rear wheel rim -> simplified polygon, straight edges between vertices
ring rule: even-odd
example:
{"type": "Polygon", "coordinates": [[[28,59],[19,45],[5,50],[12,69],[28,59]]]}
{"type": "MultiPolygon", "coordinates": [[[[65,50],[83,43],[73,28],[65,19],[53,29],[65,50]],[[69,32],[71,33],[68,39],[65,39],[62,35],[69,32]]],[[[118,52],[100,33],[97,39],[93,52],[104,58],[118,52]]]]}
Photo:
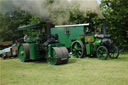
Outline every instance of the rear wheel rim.
{"type": "Polygon", "coordinates": [[[106,60],[108,57],[108,49],[104,46],[100,46],[97,50],[97,54],[98,58],[102,60],[106,60]]]}
{"type": "Polygon", "coordinates": [[[72,43],[71,47],[72,55],[76,58],[82,58],[84,54],[84,47],[83,43],[79,41],[76,41],[72,43]]]}
{"type": "Polygon", "coordinates": [[[119,50],[117,46],[114,46],[110,51],[109,56],[111,57],[109,58],[116,59],[117,59],[119,55],[119,50]]]}

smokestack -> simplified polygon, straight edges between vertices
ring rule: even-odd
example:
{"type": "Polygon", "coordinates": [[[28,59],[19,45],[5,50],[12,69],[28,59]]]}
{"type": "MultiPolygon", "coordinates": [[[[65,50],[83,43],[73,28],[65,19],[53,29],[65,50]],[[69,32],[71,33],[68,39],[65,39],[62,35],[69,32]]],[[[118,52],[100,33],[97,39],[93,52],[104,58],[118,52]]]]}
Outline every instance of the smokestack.
{"type": "Polygon", "coordinates": [[[49,37],[51,34],[51,28],[54,28],[56,26],[49,21],[46,21],[46,32],[49,37]]]}
{"type": "Polygon", "coordinates": [[[106,21],[107,20],[103,19],[103,29],[104,37],[106,34],[106,21]]]}

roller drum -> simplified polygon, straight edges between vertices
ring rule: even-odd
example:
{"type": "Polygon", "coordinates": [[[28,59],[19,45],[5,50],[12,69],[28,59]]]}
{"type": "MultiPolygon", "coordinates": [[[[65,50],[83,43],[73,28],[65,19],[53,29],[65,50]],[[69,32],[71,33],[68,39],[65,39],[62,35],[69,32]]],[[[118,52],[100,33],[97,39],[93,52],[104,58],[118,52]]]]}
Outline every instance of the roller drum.
{"type": "Polygon", "coordinates": [[[56,65],[63,64],[67,63],[69,58],[68,51],[65,47],[53,47],[52,49],[52,53],[50,58],[48,62],[53,65],[56,65]]]}
{"type": "Polygon", "coordinates": [[[29,44],[27,43],[23,44],[21,44],[18,49],[18,56],[21,61],[24,62],[28,61],[30,59],[30,55],[29,44]]]}

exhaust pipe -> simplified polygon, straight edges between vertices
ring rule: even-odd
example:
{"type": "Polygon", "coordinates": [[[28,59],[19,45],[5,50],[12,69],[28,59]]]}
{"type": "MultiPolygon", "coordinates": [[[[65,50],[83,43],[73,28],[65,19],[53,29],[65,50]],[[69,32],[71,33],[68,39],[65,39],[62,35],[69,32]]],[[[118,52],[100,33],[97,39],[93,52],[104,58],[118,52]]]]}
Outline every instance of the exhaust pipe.
{"type": "Polygon", "coordinates": [[[103,19],[103,33],[105,37],[106,35],[106,21],[107,20],[103,19]]]}

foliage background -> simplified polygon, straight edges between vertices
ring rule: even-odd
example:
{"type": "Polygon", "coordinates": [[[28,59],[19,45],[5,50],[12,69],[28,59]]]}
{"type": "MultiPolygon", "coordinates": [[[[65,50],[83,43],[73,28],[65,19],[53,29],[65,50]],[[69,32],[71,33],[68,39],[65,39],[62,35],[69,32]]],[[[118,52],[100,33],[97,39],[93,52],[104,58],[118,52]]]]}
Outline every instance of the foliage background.
{"type": "MultiPolygon", "coordinates": [[[[128,50],[128,4],[127,0],[102,0],[101,3],[100,7],[105,18],[107,22],[107,31],[111,36],[111,37],[114,41],[114,43],[122,49],[124,50],[128,50]]],[[[13,11],[6,11],[0,12],[0,42],[7,41],[14,41],[18,39],[19,38],[23,37],[23,32],[17,30],[17,27],[24,25],[40,23],[43,20],[36,16],[31,15],[28,13],[24,11],[20,10],[17,7],[17,10],[13,11]]],[[[85,17],[84,13],[79,10],[78,11],[79,4],[77,7],[77,5],[69,9],[70,13],[70,16],[69,21],[66,22],[61,24],[75,24],[90,23],[93,28],[102,29],[102,20],[98,17],[96,13],[91,12],[91,9],[86,15],[85,17]]],[[[56,15],[56,12],[50,15],[50,16],[52,20],[51,20],[54,24],[58,24],[56,18],[59,15],[56,15]]],[[[4,4],[3,6],[1,0],[0,3],[0,7],[3,8],[4,8],[4,4]]],[[[51,4],[53,1],[54,0],[50,0],[47,4],[51,4]]],[[[65,11],[61,12],[64,13],[65,13],[65,11]]]]}

